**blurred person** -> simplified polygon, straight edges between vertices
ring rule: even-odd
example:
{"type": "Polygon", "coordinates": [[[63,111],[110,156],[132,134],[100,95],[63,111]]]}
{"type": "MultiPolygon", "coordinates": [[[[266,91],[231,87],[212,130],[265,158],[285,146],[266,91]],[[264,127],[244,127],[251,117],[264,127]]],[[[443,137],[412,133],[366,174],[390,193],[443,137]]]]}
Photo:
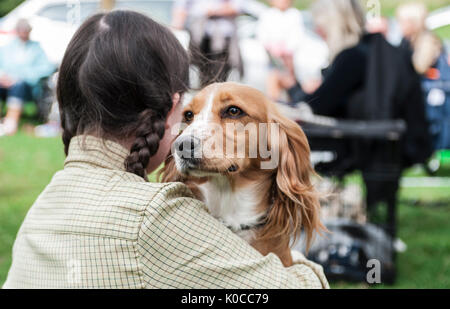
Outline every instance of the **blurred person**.
{"type": "Polygon", "coordinates": [[[426,20],[428,13],[425,4],[418,2],[401,5],[397,10],[397,17],[404,37],[401,44],[401,47],[414,68],[422,77],[422,86],[426,102],[427,116],[431,124],[430,129],[434,150],[450,149],[450,89],[449,85],[450,79],[450,58],[441,41],[436,35],[426,28],[426,20]]]}
{"type": "Polygon", "coordinates": [[[414,68],[419,74],[424,75],[436,62],[443,51],[443,47],[442,43],[438,37],[426,28],[426,19],[428,15],[428,11],[424,3],[416,2],[404,4],[398,7],[396,15],[403,35],[403,39],[401,45],[402,48],[407,54],[411,58],[414,68]]]}
{"type": "Polygon", "coordinates": [[[191,36],[191,48],[194,54],[192,61],[199,69],[200,73],[200,84],[204,86],[213,81],[226,81],[230,72],[235,68],[242,77],[243,73],[243,67],[239,47],[237,32],[236,17],[240,15],[243,10],[244,0],[179,0],[175,2],[172,25],[176,28],[188,30],[191,36]]]}
{"type": "Polygon", "coordinates": [[[264,12],[260,17],[258,23],[256,36],[268,53],[270,60],[270,66],[271,70],[267,79],[267,91],[268,95],[272,100],[277,101],[281,99],[283,88],[280,82],[280,75],[287,69],[283,64],[283,60],[287,57],[292,57],[301,45],[305,33],[303,18],[300,11],[293,7],[293,0],[270,0],[271,7],[264,12]]]}
{"type": "Polygon", "coordinates": [[[0,136],[5,135],[12,135],[16,133],[24,102],[34,99],[37,92],[41,90],[39,83],[41,79],[50,75],[55,69],[54,65],[49,61],[45,53],[38,42],[30,40],[30,33],[32,29],[29,23],[24,19],[20,19],[15,28],[17,37],[11,42],[0,49],[0,94],[4,97],[6,97],[7,113],[0,127],[0,136]]]}
{"type": "Polygon", "coordinates": [[[403,163],[407,166],[417,163],[422,163],[429,158],[431,151],[430,137],[428,133],[428,123],[425,117],[425,106],[420,85],[420,79],[405,59],[399,49],[389,44],[381,34],[368,34],[365,29],[365,14],[358,0],[319,0],[314,5],[312,9],[314,21],[318,32],[328,44],[330,51],[330,66],[324,73],[324,83],[313,93],[308,95],[297,82],[292,74],[283,77],[282,81],[285,87],[289,88],[289,93],[293,102],[307,102],[315,114],[341,118],[373,120],[388,119],[404,119],[407,124],[407,131],[404,137],[403,150],[403,163]]]}
{"type": "Polygon", "coordinates": [[[368,33],[381,33],[385,38],[388,36],[389,30],[389,21],[386,17],[380,16],[381,17],[376,17],[368,19],[366,23],[366,29],[368,33]]]}

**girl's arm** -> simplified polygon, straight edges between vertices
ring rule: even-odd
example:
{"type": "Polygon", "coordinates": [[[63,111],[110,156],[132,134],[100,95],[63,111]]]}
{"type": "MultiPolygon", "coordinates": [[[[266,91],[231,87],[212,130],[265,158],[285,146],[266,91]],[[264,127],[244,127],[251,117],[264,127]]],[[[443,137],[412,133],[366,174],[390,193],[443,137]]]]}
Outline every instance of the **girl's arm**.
{"type": "Polygon", "coordinates": [[[159,202],[159,207],[148,208],[139,234],[138,245],[138,254],[141,266],[143,282],[147,288],[327,288],[328,284],[326,280],[321,267],[304,259],[297,259],[299,264],[289,268],[284,268],[278,257],[274,254],[270,254],[264,257],[244,241],[208,214],[204,204],[197,200],[185,197],[191,195],[189,190],[181,183],[172,183],[163,187],[152,202],[159,202]]]}

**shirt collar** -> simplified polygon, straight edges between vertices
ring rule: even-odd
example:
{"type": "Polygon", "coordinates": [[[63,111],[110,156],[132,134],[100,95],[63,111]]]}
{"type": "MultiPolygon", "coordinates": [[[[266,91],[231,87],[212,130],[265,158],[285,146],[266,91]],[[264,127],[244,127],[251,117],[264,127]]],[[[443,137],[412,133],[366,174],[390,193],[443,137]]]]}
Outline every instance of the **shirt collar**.
{"type": "Polygon", "coordinates": [[[104,140],[93,136],[85,135],[81,135],[72,138],[69,147],[69,151],[64,166],[67,167],[96,168],[102,168],[114,170],[120,170],[125,171],[125,167],[124,163],[129,154],[128,150],[119,144],[108,140],[104,140]]]}

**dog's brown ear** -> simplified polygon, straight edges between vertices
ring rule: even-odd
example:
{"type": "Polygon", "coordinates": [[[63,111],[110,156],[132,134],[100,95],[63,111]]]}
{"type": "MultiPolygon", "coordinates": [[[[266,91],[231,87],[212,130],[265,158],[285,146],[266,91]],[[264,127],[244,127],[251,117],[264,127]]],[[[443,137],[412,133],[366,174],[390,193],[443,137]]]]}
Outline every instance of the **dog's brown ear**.
{"type": "Polygon", "coordinates": [[[274,230],[278,230],[279,235],[294,235],[295,241],[303,228],[306,235],[306,240],[307,248],[309,248],[315,232],[327,231],[320,221],[320,209],[319,194],[315,189],[311,182],[311,178],[315,173],[310,162],[310,150],[308,141],[303,131],[298,124],[290,120],[278,113],[278,111],[271,112],[271,122],[277,124],[278,132],[270,142],[271,147],[277,147],[279,154],[279,161],[276,173],[276,184],[273,194],[273,205],[268,217],[268,222],[267,231],[274,230]]]}
{"type": "Polygon", "coordinates": [[[169,155],[165,161],[164,167],[158,171],[157,178],[160,182],[166,183],[169,182],[178,182],[182,181],[182,178],[175,165],[175,161],[172,155],[169,154],[169,155]]]}

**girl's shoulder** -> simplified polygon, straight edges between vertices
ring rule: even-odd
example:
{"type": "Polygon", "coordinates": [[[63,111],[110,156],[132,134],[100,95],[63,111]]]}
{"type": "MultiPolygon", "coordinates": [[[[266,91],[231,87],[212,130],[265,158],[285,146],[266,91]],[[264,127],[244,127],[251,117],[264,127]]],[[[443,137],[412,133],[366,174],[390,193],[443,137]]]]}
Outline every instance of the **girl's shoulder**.
{"type": "Polygon", "coordinates": [[[172,197],[172,198],[179,197],[193,198],[194,196],[190,189],[183,183],[179,182],[159,183],[160,182],[155,183],[145,182],[147,183],[142,183],[146,189],[153,191],[156,189],[159,193],[169,198],[172,197]]]}
{"type": "Polygon", "coordinates": [[[173,200],[181,201],[185,200],[190,202],[192,199],[197,200],[190,188],[183,183],[178,182],[164,183],[159,183],[141,182],[135,184],[136,189],[141,190],[144,195],[150,194],[153,195],[151,202],[156,201],[163,201],[167,202],[173,200]]]}
{"type": "Polygon", "coordinates": [[[189,187],[182,183],[176,182],[172,183],[142,183],[142,189],[147,190],[150,195],[151,193],[151,198],[148,198],[148,204],[146,208],[146,214],[151,214],[155,215],[156,213],[163,214],[167,214],[175,211],[174,208],[180,208],[180,207],[186,211],[198,212],[199,211],[207,211],[207,209],[203,202],[197,199],[189,187]]]}

